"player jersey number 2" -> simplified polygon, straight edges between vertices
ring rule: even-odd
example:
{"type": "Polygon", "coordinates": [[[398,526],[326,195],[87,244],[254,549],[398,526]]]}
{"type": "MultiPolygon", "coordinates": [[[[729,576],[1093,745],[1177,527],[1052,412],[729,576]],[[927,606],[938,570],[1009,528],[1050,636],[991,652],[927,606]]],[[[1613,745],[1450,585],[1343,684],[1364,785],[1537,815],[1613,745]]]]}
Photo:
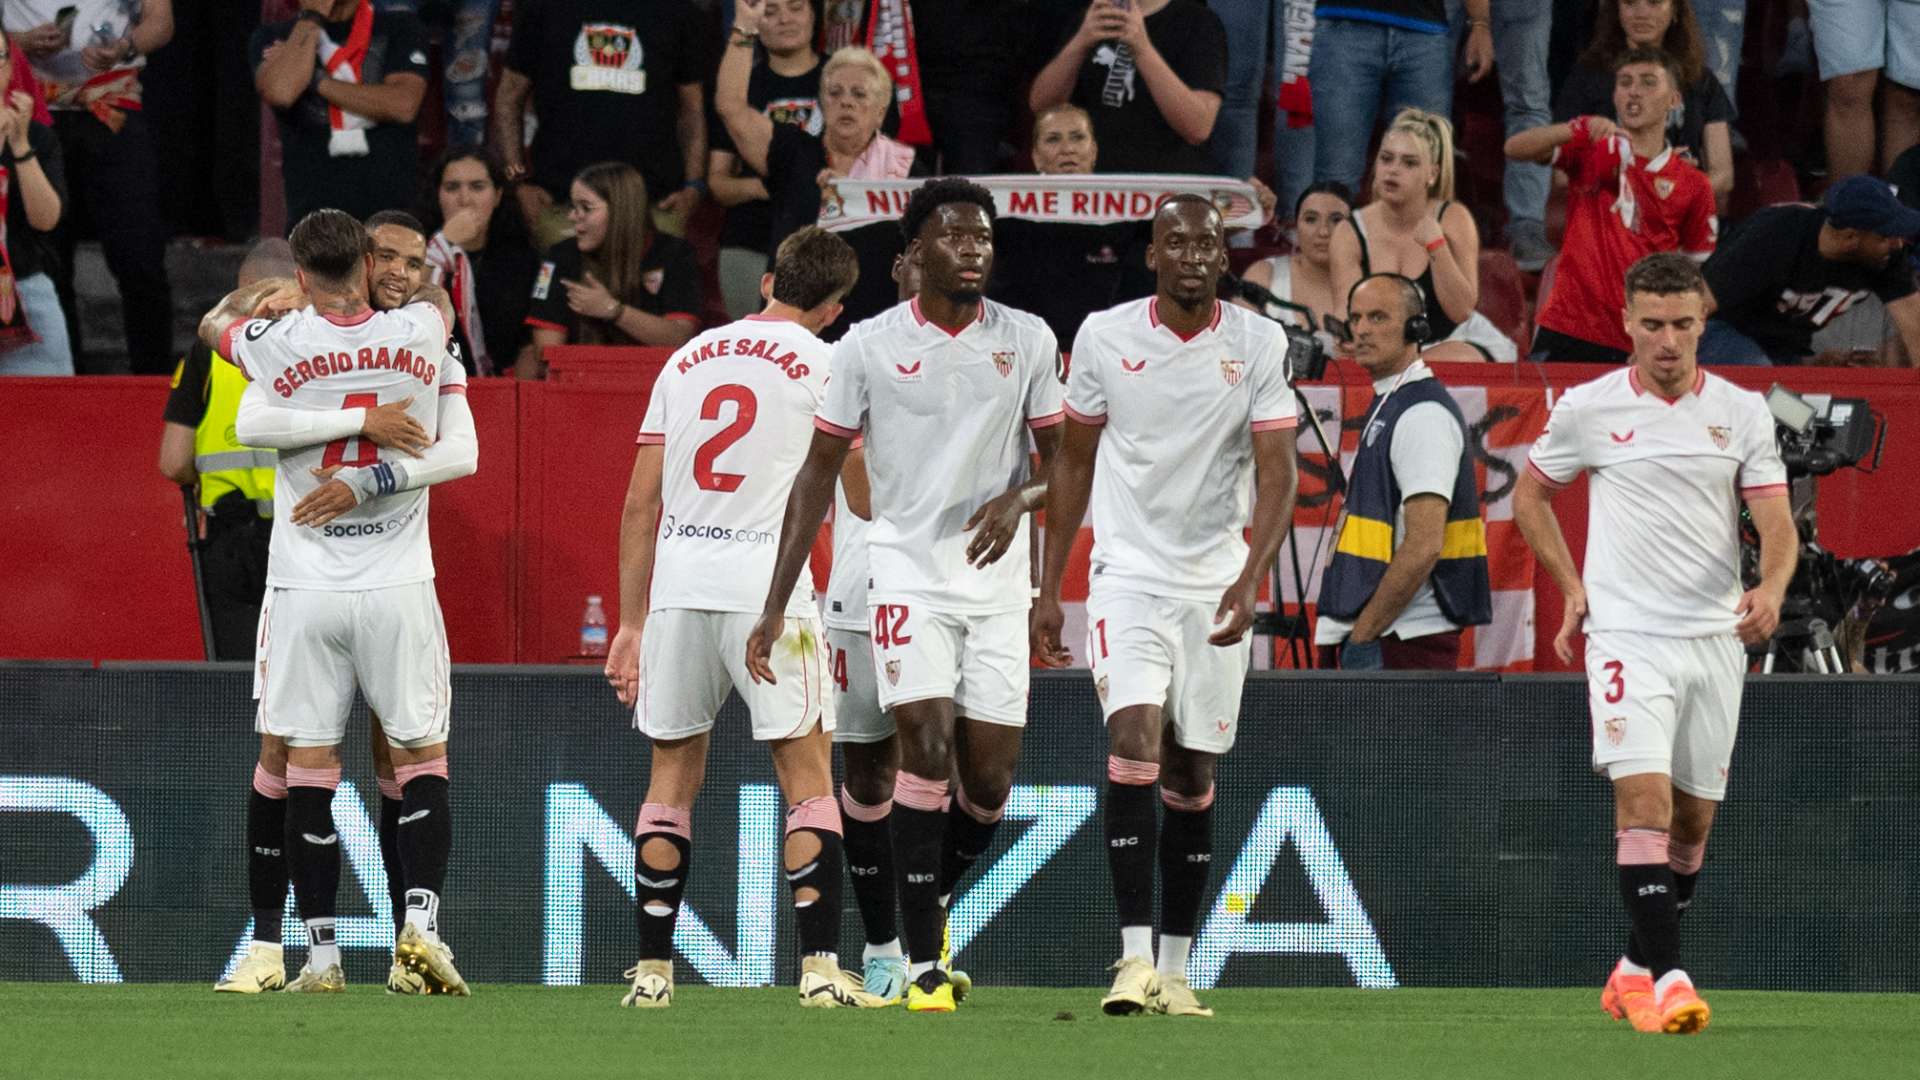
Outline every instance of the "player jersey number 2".
{"type": "Polygon", "coordinates": [[[734,405],[733,420],[699,446],[694,456],[693,471],[696,485],[705,491],[735,492],[745,480],[744,474],[715,471],[714,465],[717,458],[750,431],[757,417],[757,398],[749,387],[738,384],[727,384],[712,388],[701,404],[700,417],[703,421],[720,419],[722,406],[730,402],[734,405]]]}
{"type": "MultiPolygon", "coordinates": [[[[335,439],[327,444],[323,455],[322,468],[343,465],[350,467],[368,467],[378,463],[378,448],[370,439],[360,437],[335,439]],[[346,458],[348,442],[357,442],[357,451],[351,461],[346,458]]],[[[380,405],[378,393],[345,394],[342,409],[363,408],[372,409],[380,405]]]]}

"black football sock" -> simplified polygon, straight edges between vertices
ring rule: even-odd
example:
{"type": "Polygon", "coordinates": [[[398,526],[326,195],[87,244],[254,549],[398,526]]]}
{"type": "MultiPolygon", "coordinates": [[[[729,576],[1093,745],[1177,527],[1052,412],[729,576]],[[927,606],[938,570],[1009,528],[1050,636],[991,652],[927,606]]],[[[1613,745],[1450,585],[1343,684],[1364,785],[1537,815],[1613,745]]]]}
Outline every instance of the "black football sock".
{"type": "Polygon", "coordinates": [[[1214,792],[1212,786],[1200,796],[1183,796],[1162,788],[1162,801],[1165,805],[1158,857],[1161,882],[1160,974],[1185,976],[1188,955],[1209,881],[1212,857],[1212,836],[1211,823],[1214,792]]]}
{"type": "Polygon", "coordinates": [[[1156,844],[1157,839],[1153,787],[1160,771],[1157,763],[1141,762],[1109,756],[1104,817],[1104,830],[1116,910],[1123,939],[1123,953],[1151,960],[1152,909],[1156,844]]]}
{"type": "MultiPolygon", "coordinates": [[[[1680,928],[1674,877],[1667,858],[1667,833],[1649,829],[1628,829],[1617,832],[1617,857],[1621,895],[1632,922],[1632,944],[1638,950],[1655,979],[1680,966],[1680,928]]],[[[1643,963],[1629,954],[1629,961],[1643,963]]]]}
{"type": "Polygon", "coordinates": [[[253,917],[253,941],[280,945],[282,941],[282,915],[289,882],[285,852],[287,801],[285,778],[272,776],[257,766],[249,801],[247,825],[249,902],[253,917]]]}
{"type": "MultiPolygon", "coordinates": [[[[397,826],[399,854],[404,868],[406,920],[429,932],[438,933],[438,916],[453,839],[448,778],[439,772],[424,772],[403,779],[402,804],[397,826]]],[[[445,768],[444,758],[427,766],[445,768]]]]}
{"type": "Polygon", "coordinates": [[[862,805],[842,787],[841,800],[844,853],[856,903],[861,915],[866,944],[878,946],[896,940],[899,935],[896,916],[897,899],[891,831],[892,800],[888,799],[877,806],[862,805]]]}
{"type": "Polygon", "coordinates": [[[690,866],[690,810],[648,802],[642,807],[635,835],[636,922],[639,941],[639,958],[643,960],[671,960],[674,930],[690,866]],[[644,852],[649,842],[658,840],[671,845],[678,857],[671,866],[657,866],[647,861],[644,852]]]}
{"type": "Polygon", "coordinates": [[[787,812],[786,835],[804,832],[812,834],[818,842],[820,851],[809,860],[787,868],[787,878],[795,896],[795,921],[801,956],[838,955],[842,911],[842,877],[843,849],[839,808],[832,796],[818,796],[795,805],[787,812]],[[818,894],[810,899],[802,899],[799,894],[808,888],[818,894]]]}
{"type": "Polygon", "coordinates": [[[990,847],[1004,815],[1004,804],[985,810],[968,800],[964,788],[956,788],[947,817],[945,834],[943,838],[939,894],[949,902],[959,883],[990,847]]]}
{"type": "Polygon", "coordinates": [[[330,805],[339,779],[339,769],[305,769],[289,766],[285,846],[287,865],[301,918],[308,928],[310,944],[309,965],[317,970],[338,961],[338,951],[332,940],[340,872],[340,844],[330,805]]]}
{"type": "Polygon", "coordinates": [[[396,934],[404,923],[406,886],[404,865],[399,853],[398,838],[398,821],[401,814],[402,800],[397,782],[382,779],[379,783],[381,792],[378,829],[378,835],[381,859],[387,882],[391,914],[396,934]]]}
{"type": "Polygon", "coordinates": [[[939,875],[948,813],[941,806],[947,796],[948,780],[930,780],[902,770],[897,774],[892,829],[901,914],[905,930],[907,952],[915,969],[938,962],[945,926],[945,910],[940,902],[939,875]]]}

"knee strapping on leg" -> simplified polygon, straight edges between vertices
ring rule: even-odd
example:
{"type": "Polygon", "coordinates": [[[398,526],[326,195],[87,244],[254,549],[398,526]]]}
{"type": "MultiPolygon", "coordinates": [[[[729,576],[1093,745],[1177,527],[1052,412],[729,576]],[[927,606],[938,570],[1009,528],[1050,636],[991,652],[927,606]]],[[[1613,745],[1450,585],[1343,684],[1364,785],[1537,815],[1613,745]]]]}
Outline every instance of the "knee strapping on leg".
{"type": "Polygon", "coordinates": [[[847,818],[862,822],[875,822],[883,820],[892,812],[893,799],[889,798],[872,805],[862,803],[853,796],[849,788],[843,784],[840,795],[840,806],[842,814],[847,818]]]}
{"type": "Polygon", "coordinates": [[[1110,755],[1107,760],[1107,768],[1109,780],[1114,783],[1132,786],[1151,786],[1159,780],[1160,766],[1157,762],[1146,762],[1110,755]]]}
{"type": "Polygon", "coordinates": [[[288,791],[288,782],[285,776],[277,776],[268,771],[263,765],[256,764],[252,781],[252,790],[269,799],[286,799],[288,791]]]}
{"type": "Polygon", "coordinates": [[[953,792],[954,801],[963,813],[982,824],[994,824],[1003,819],[1005,811],[1005,800],[990,808],[978,806],[970,800],[963,784],[953,792]]]}
{"type": "MultiPolygon", "coordinates": [[[[823,857],[829,846],[826,836],[841,837],[842,831],[839,806],[831,796],[818,796],[793,805],[788,811],[785,828],[786,875],[794,891],[796,906],[807,906],[820,898],[823,883],[812,879],[820,877],[823,866],[828,860],[823,857]]],[[[839,868],[835,859],[833,871],[837,876],[839,868]]]]}
{"type": "Polygon", "coordinates": [[[317,788],[332,791],[337,789],[342,776],[341,766],[317,767],[302,767],[289,764],[285,781],[288,788],[299,787],[317,788]]]}
{"type": "Polygon", "coordinates": [[[448,777],[448,760],[444,755],[433,759],[396,766],[394,772],[394,782],[402,791],[413,779],[423,776],[436,776],[444,779],[448,777]]]}
{"type": "Polygon", "coordinates": [[[1204,792],[1198,795],[1184,795],[1162,787],[1161,798],[1164,805],[1170,809],[1190,813],[1197,813],[1209,809],[1213,804],[1215,797],[1215,788],[1211,783],[1204,792]]]}
{"type": "Polygon", "coordinates": [[[913,809],[937,812],[943,810],[949,798],[949,781],[944,778],[935,780],[902,770],[897,774],[894,800],[902,806],[913,809]]]}

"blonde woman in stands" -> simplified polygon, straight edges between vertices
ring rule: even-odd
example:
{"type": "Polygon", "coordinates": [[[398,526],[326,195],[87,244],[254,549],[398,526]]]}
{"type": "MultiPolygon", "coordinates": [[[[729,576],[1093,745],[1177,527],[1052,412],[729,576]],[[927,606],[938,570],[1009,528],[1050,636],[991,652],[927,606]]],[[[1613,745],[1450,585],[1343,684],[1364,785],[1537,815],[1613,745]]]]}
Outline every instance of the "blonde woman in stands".
{"type": "Polygon", "coordinates": [[[1419,109],[1405,109],[1396,116],[1384,136],[1374,162],[1371,201],[1334,232],[1330,247],[1334,304],[1340,317],[1345,318],[1349,291],[1367,274],[1397,273],[1416,282],[1426,299],[1426,317],[1432,331],[1423,350],[1424,359],[1446,361],[1516,361],[1517,346],[1474,309],[1479,299],[1478,266],[1480,239],[1469,209],[1454,201],[1453,136],[1448,119],[1419,109]]]}
{"type": "MultiPolygon", "coordinates": [[[[1304,306],[1312,311],[1311,321],[1289,309],[1277,309],[1265,313],[1313,331],[1331,351],[1338,347],[1324,329],[1324,316],[1339,314],[1340,306],[1335,303],[1332,279],[1331,246],[1333,238],[1352,214],[1352,194],[1345,184],[1330,180],[1316,182],[1305,189],[1296,201],[1293,252],[1268,258],[1249,266],[1243,279],[1268,291],[1277,299],[1304,306]]],[[[1244,301],[1235,301],[1249,307],[1260,308],[1244,301]]]]}

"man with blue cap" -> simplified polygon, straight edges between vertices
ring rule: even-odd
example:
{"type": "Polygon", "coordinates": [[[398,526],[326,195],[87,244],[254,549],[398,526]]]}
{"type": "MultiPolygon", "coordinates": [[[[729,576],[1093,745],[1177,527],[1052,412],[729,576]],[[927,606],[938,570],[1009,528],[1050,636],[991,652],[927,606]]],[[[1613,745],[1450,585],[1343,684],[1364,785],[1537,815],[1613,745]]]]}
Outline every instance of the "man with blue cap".
{"type": "Polygon", "coordinates": [[[1901,203],[1888,183],[1867,175],[1843,178],[1827,190],[1822,206],[1784,205],[1761,210],[1728,242],[1722,243],[1702,268],[1711,290],[1711,318],[1698,348],[1701,362],[1713,364],[1799,364],[1813,355],[1812,334],[1869,296],[1878,297],[1898,331],[1910,364],[1920,362],[1920,299],[1913,270],[1902,251],[1920,234],[1920,211],[1901,203]]]}

